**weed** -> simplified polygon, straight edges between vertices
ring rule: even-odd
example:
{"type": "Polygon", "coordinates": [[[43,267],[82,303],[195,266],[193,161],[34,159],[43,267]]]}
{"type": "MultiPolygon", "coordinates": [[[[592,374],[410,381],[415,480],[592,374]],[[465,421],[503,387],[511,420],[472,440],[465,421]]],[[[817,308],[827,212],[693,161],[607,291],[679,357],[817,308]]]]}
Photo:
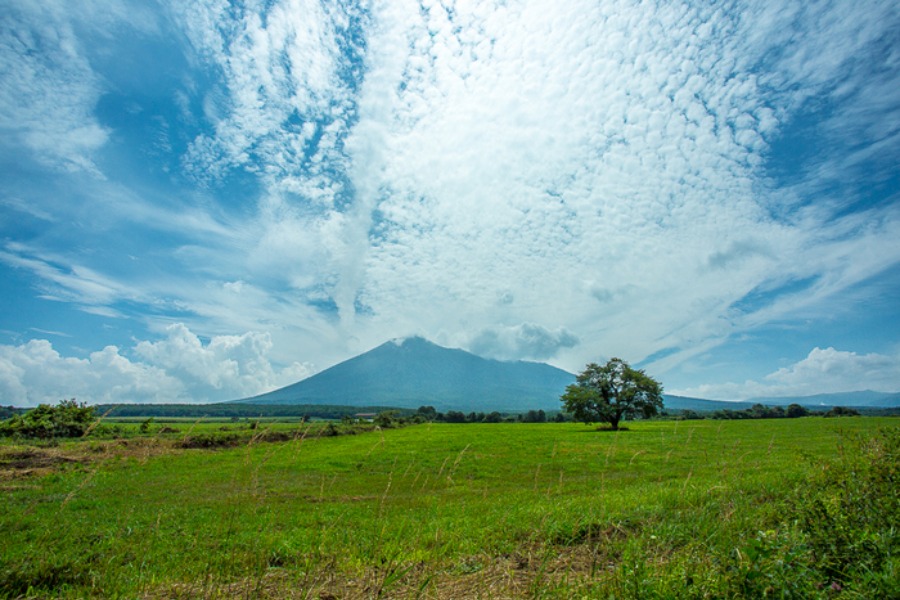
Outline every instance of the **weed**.
{"type": "Polygon", "coordinates": [[[0,572],[0,596],[11,597],[31,597],[38,593],[46,593],[64,589],[91,586],[91,565],[78,557],[57,562],[47,559],[30,560],[6,566],[0,572]]]}
{"type": "Polygon", "coordinates": [[[805,535],[813,561],[824,578],[819,584],[837,583],[841,588],[859,587],[858,592],[876,597],[900,597],[900,581],[897,577],[900,548],[900,451],[900,430],[893,428],[879,431],[875,436],[855,436],[849,440],[849,445],[841,448],[835,460],[820,464],[808,483],[799,490],[793,506],[799,528],[805,535]]]}

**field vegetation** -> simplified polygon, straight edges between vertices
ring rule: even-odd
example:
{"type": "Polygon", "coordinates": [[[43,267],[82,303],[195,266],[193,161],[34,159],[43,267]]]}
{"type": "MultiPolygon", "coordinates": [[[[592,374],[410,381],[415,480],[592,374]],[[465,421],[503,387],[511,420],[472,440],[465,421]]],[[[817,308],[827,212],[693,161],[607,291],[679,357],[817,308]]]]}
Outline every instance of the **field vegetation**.
{"type": "Polygon", "coordinates": [[[153,422],[119,423],[117,432],[70,440],[0,439],[0,597],[259,598],[740,598],[744,597],[847,598],[898,597],[898,476],[900,429],[894,418],[806,419],[629,422],[627,431],[610,432],[574,423],[426,423],[394,429],[389,423],[153,422]]]}

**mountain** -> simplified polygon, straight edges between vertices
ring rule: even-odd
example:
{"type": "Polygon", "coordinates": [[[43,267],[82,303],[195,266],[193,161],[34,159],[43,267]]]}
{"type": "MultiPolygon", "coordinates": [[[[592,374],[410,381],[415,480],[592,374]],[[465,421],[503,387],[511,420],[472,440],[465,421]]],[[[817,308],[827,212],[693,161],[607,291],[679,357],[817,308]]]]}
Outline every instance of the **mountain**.
{"type": "MultiPolygon", "coordinates": [[[[434,406],[437,410],[521,412],[533,409],[560,410],[560,397],[567,385],[575,382],[575,375],[543,363],[520,361],[515,362],[486,359],[462,350],[445,348],[417,336],[391,341],[294,384],[260,395],[231,402],[273,405],[337,405],[359,407],[385,406],[414,409],[424,405],[434,406]]],[[[784,406],[794,403],[810,407],[891,407],[900,406],[900,394],[861,392],[800,397],[756,398],[740,402],[720,401],[664,395],[664,407],[670,410],[714,411],[722,409],[743,410],[757,403],[784,406]]]]}
{"type": "Polygon", "coordinates": [[[257,396],[232,402],[263,404],[300,404],[366,406],[391,406],[399,408],[417,408],[424,405],[434,406],[438,410],[518,412],[533,409],[558,410],[560,406],[559,398],[567,386],[575,381],[575,375],[547,364],[521,361],[511,362],[486,359],[461,350],[441,347],[419,337],[391,341],[294,384],[257,396]]]}
{"type": "Polygon", "coordinates": [[[780,397],[767,397],[753,398],[746,401],[751,404],[759,403],[769,405],[777,405],[786,406],[790,404],[797,404],[809,407],[828,407],[837,406],[863,408],[883,408],[900,407],[900,393],[888,393],[867,390],[863,391],[821,394],[806,396],[780,397]]]}
{"type": "Polygon", "coordinates": [[[730,410],[743,410],[751,407],[755,403],[744,401],[733,401],[711,400],[688,397],[669,395],[664,395],[664,408],[668,410],[714,411],[727,409],[730,410]]]}

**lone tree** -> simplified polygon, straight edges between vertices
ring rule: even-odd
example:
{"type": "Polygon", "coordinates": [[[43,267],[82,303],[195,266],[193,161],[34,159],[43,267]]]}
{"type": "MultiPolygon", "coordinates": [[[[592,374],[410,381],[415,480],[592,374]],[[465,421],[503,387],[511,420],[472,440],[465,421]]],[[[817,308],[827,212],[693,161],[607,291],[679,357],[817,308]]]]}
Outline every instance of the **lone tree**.
{"type": "Polygon", "coordinates": [[[612,430],[618,430],[620,421],[624,418],[633,418],[638,415],[648,418],[656,414],[663,405],[661,384],[640,370],[631,368],[628,363],[618,358],[612,358],[603,367],[591,362],[577,377],[576,383],[568,386],[565,393],[561,397],[565,410],[584,423],[609,423],[612,430]]]}

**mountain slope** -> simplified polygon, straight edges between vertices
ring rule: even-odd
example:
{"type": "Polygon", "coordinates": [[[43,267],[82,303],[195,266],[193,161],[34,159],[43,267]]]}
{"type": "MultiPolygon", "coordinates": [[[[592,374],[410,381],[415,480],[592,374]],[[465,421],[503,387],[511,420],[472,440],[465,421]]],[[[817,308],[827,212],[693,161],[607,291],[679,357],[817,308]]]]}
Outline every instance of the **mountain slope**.
{"type": "Polygon", "coordinates": [[[711,400],[689,397],[670,395],[664,395],[664,408],[668,410],[688,410],[708,412],[719,410],[743,410],[751,407],[753,403],[744,401],[731,401],[711,400]]]}
{"type": "Polygon", "coordinates": [[[461,350],[444,348],[417,337],[388,342],[372,350],[334,366],[302,381],[268,393],[234,402],[262,404],[330,404],[356,406],[392,406],[400,408],[415,408],[428,404],[439,410],[484,411],[519,411],[533,409],[560,409],[559,398],[567,385],[575,381],[574,375],[546,364],[529,362],[506,362],[482,358],[461,350]]]}

